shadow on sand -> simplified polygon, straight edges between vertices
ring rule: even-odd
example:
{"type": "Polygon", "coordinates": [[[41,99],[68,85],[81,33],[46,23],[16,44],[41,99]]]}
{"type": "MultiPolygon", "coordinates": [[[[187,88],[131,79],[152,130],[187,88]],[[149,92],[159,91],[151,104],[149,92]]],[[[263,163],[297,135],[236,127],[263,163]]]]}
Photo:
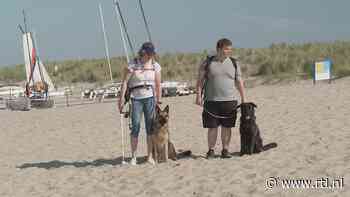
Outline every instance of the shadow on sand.
{"type": "MultiPolygon", "coordinates": [[[[56,160],[47,162],[29,163],[25,163],[19,166],[16,167],[20,169],[33,168],[41,168],[49,170],[52,169],[70,166],[78,168],[91,167],[97,167],[106,165],[110,165],[115,166],[120,165],[124,162],[122,157],[118,157],[114,159],[99,159],[92,161],[76,161],[72,162],[62,161],[56,160]]],[[[201,157],[202,156],[197,156],[192,154],[191,151],[184,151],[186,152],[179,153],[177,156],[177,160],[188,158],[196,159],[201,157]]],[[[137,158],[138,164],[142,164],[146,163],[146,157],[139,157],[137,158]]],[[[131,158],[129,157],[124,159],[126,160],[124,161],[129,162],[131,158]]]]}

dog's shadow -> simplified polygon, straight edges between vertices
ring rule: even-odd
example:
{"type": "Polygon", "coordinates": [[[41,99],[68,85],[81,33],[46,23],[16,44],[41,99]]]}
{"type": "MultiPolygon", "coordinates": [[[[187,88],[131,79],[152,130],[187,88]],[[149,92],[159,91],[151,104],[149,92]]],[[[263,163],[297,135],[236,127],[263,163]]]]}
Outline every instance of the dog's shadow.
{"type": "MultiPolygon", "coordinates": [[[[93,167],[98,167],[102,166],[107,165],[115,166],[123,164],[123,157],[116,157],[118,158],[110,159],[99,159],[92,161],[74,161],[72,162],[55,160],[46,162],[30,163],[25,163],[19,166],[16,167],[20,169],[34,168],[38,168],[47,169],[47,170],[70,166],[78,168],[93,167]]],[[[190,151],[189,152],[185,152],[177,154],[177,160],[186,159],[186,158],[195,159],[199,158],[200,156],[193,155],[190,151]]],[[[139,157],[137,158],[138,164],[143,164],[147,162],[146,158],[144,155],[143,157],[139,157]]],[[[128,162],[132,159],[129,157],[125,157],[124,160],[126,162],[128,162]]]]}

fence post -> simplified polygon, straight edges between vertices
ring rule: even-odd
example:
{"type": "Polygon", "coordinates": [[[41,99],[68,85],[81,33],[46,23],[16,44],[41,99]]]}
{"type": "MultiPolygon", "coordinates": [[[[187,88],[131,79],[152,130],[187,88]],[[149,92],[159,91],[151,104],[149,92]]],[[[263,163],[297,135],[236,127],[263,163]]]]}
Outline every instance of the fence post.
{"type": "Polygon", "coordinates": [[[69,96],[67,92],[66,93],[66,106],[69,107],[69,97],[68,99],[69,96]]]}

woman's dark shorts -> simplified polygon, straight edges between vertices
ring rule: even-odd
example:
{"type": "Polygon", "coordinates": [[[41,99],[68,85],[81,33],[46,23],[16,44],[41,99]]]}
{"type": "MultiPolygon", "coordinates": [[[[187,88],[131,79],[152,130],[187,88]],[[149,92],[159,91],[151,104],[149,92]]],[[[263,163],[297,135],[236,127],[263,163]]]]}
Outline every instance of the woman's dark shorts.
{"type": "Polygon", "coordinates": [[[203,110],[202,115],[203,128],[216,128],[221,125],[221,126],[229,128],[234,127],[236,122],[237,112],[236,108],[238,103],[236,100],[232,100],[234,101],[205,101],[203,110]]]}

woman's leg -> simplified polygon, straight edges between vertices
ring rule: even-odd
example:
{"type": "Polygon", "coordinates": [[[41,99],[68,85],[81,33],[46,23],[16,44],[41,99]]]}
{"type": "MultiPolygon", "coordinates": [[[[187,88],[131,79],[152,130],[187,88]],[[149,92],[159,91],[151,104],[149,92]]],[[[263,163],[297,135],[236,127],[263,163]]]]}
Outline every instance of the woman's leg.
{"type": "Polygon", "coordinates": [[[150,98],[145,99],[144,106],[144,112],[145,122],[147,137],[147,152],[148,158],[151,158],[152,152],[152,138],[151,140],[152,129],[153,119],[155,115],[155,102],[154,97],[150,98]]]}
{"type": "Polygon", "coordinates": [[[138,142],[138,137],[140,130],[140,124],[143,107],[142,102],[139,100],[132,99],[132,109],[131,113],[132,123],[132,127],[130,135],[131,146],[132,158],[136,157],[136,154],[138,142]]]}

